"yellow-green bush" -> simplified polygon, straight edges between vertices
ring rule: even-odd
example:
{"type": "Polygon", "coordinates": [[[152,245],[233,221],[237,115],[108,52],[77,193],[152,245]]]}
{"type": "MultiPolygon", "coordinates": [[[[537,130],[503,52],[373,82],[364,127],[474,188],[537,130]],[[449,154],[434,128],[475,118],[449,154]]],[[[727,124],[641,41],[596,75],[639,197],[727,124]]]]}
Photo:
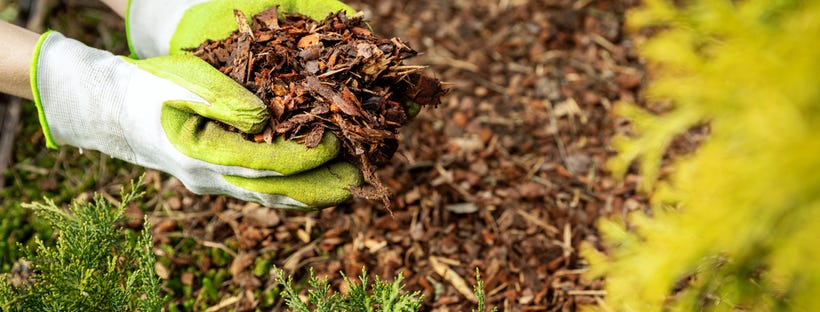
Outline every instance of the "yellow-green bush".
{"type": "Polygon", "coordinates": [[[619,138],[614,144],[619,153],[609,164],[614,173],[622,176],[635,160],[644,177],[644,188],[653,192],[653,217],[633,213],[627,230],[621,222],[605,221],[601,225],[608,251],[606,256],[587,247],[584,252],[591,263],[590,277],[606,276],[606,308],[617,311],[725,311],[743,309],[759,311],[820,311],[820,1],[754,0],[740,1],[718,0],[667,1],[646,0],[643,7],[627,16],[632,29],[651,26],[660,32],[645,43],[642,52],[652,73],[648,94],[650,101],[672,100],[674,109],[658,116],[631,105],[621,104],[618,111],[633,122],[637,136],[619,138]],[[671,175],[655,184],[662,157],[673,137],[700,123],[708,123],[711,135],[692,156],[673,162],[671,175]]]}

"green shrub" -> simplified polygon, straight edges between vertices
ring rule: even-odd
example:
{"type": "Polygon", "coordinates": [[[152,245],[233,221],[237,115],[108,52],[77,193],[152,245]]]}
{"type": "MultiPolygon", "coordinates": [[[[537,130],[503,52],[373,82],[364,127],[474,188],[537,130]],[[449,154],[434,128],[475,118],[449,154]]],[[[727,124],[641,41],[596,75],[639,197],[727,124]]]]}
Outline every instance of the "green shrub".
{"type": "MultiPolygon", "coordinates": [[[[476,268],[476,283],[473,288],[473,291],[476,296],[477,300],[477,309],[471,309],[472,312],[482,312],[486,311],[484,285],[484,283],[480,276],[480,272],[478,268],[476,268]]],[[[496,312],[498,308],[494,307],[489,312],[496,312]]]]}
{"type": "Polygon", "coordinates": [[[367,272],[363,269],[359,282],[353,281],[343,274],[343,278],[349,286],[348,292],[344,295],[331,291],[327,278],[318,279],[311,268],[308,283],[308,290],[307,303],[303,302],[294,288],[291,276],[284,278],[284,273],[281,269],[275,268],[278,283],[284,286],[283,296],[287,305],[294,311],[305,312],[315,311],[319,312],[350,311],[416,312],[421,308],[422,298],[420,292],[414,292],[410,294],[404,293],[403,275],[399,274],[392,283],[382,281],[377,275],[372,284],[368,283],[367,272]],[[371,292],[366,288],[370,284],[371,292]]]}
{"type": "Polygon", "coordinates": [[[98,195],[93,202],[76,202],[72,204],[68,213],[60,209],[51,201],[25,205],[35,211],[35,215],[45,220],[58,231],[58,236],[55,246],[49,247],[37,239],[31,247],[23,249],[23,257],[31,262],[32,278],[12,286],[10,275],[0,276],[0,309],[7,311],[158,311],[161,305],[159,281],[154,271],[155,260],[152,250],[152,240],[147,222],[142,233],[124,232],[120,226],[125,208],[129,203],[141,197],[137,184],[132,184],[130,191],[121,193],[121,203],[115,206],[98,195]]]}
{"type": "Polygon", "coordinates": [[[619,105],[620,113],[632,121],[637,136],[617,140],[618,155],[610,164],[615,174],[623,175],[635,159],[645,179],[644,189],[654,191],[652,217],[634,213],[628,221],[629,230],[619,222],[605,221],[601,225],[608,251],[606,256],[586,247],[584,251],[591,264],[590,277],[606,276],[606,311],[696,311],[701,310],[820,311],[820,249],[816,240],[820,237],[820,40],[820,1],[757,0],[737,1],[674,1],[646,0],[643,8],[628,15],[628,21],[634,27],[654,26],[659,32],[641,50],[654,76],[647,93],[652,101],[672,99],[673,109],[657,116],[630,105],[619,105]],[[674,161],[671,176],[655,184],[662,156],[674,137],[701,122],[709,124],[710,136],[692,156],[674,161]]]}
{"type": "MultiPolygon", "coordinates": [[[[415,312],[421,310],[423,296],[418,291],[409,294],[404,291],[403,276],[399,274],[392,283],[381,280],[377,275],[371,284],[364,269],[358,281],[353,281],[343,274],[343,278],[348,286],[347,294],[342,295],[337,292],[332,292],[327,278],[317,278],[311,268],[308,281],[307,301],[303,302],[293,284],[292,276],[284,277],[284,272],[280,269],[274,268],[278,283],[284,286],[283,296],[288,307],[294,311],[305,312],[357,311],[406,312],[415,312]],[[371,285],[368,292],[367,285],[371,285]]],[[[485,312],[485,306],[484,285],[476,268],[476,284],[473,289],[478,299],[478,309],[471,311],[478,312],[485,312]]],[[[493,307],[492,312],[497,311],[493,307]]]]}

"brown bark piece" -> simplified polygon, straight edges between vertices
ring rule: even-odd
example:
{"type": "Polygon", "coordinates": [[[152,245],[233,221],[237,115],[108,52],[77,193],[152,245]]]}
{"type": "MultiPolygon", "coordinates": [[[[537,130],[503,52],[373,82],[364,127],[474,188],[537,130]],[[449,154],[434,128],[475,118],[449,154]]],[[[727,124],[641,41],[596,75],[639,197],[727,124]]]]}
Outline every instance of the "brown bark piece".
{"type": "Polygon", "coordinates": [[[308,76],[305,80],[305,86],[307,90],[316,94],[330,102],[331,107],[336,106],[344,113],[351,116],[361,116],[358,109],[349,98],[333,90],[329,87],[324,85],[314,76],[308,76]]]}
{"type": "Polygon", "coordinates": [[[275,29],[279,27],[278,20],[279,18],[278,7],[276,6],[272,8],[259,13],[254,17],[255,23],[263,25],[268,29],[275,29]]]}
{"type": "Polygon", "coordinates": [[[234,14],[239,27],[238,32],[236,48],[232,51],[230,59],[231,69],[229,76],[241,84],[246,84],[249,70],[251,55],[251,44],[253,40],[253,34],[251,29],[247,22],[245,15],[240,10],[234,10],[234,14]]]}
{"type": "Polygon", "coordinates": [[[305,143],[306,147],[310,148],[314,148],[318,146],[319,145],[324,134],[325,128],[320,126],[315,126],[308,134],[305,139],[305,143]]]}

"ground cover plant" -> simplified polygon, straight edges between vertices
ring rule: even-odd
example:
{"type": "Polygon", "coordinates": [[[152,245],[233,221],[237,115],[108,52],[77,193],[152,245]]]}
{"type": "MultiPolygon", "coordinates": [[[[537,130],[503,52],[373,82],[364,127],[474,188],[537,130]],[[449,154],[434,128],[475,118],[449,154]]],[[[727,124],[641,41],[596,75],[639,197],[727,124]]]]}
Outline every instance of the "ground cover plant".
{"type": "Polygon", "coordinates": [[[149,227],[140,232],[123,232],[120,223],[124,221],[125,207],[142,196],[138,189],[141,182],[137,182],[121,193],[121,201],[116,205],[96,195],[93,202],[78,201],[72,204],[68,211],[64,211],[49,200],[44,203],[31,204],[26,207],[33,210],[36,216],[44,220],[57,231],[56,244],[50,247],[35,238],[32,246],[23,251],[23,260],[8,274],[0,275],[0,307],[4,311],[95,311],[100,310],[123,311],[159,311],[163,301],[160,294],[159,279],[154,272],[155,259],[149,227]]]}

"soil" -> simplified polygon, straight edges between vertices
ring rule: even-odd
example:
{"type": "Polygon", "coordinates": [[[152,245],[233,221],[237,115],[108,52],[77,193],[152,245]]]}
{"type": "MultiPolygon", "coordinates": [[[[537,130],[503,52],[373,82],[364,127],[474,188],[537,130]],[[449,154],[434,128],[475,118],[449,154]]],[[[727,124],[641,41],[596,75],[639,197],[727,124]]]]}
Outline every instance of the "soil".
{"type": "MultiPolygon", "coordinates": [[[[375,32],[401,38],[422,54],[409,63],[430,66],[428,73],[453,86],[439,109],[425,110],[399,131],[397,152],[377,174],[393,194],[391,215],[379,202],[359,199],[316,213],[296,213],[273,210],[220,197],[194,197],[182,192],[183,202],[170,207],[174,213],[185,217],[184,222],[157,219],[154,234],[160,243],[173,241],[171,234],[180,232],[235,247],[237,255],[275,254],[271,262],[302,277],[310,266],[321,276],[328,276],[335,287],[343,286],[340,272],[356,277],[364,266],[371,272],[387,278],[401,272],[407,279],[407,290],[423,292],[425,310],[465,311],[474,306],[472,292],[476,267],[485,281],[488,305],[504,311],[572,311],[585,304],[594,304],[604,297],[603,281],[581,279],[587,265],[577,252],[583,243],[601,247],[595,224],[601,217],[622,217],[630,211],[646,209],[647,197],[635,191],[640,178],[628,174],[621,184],[605,170],[605,160],[614,153],[608,143],[616,133],[628,133],[628,125],[612,115],[612,106],[619,101],[638,102],[644,77],[633,39],[626,38],[623,29],[624,12],[638,1],[419,1],[349,1],[349,5],[364,11],[375,32]]],[[[275,286],[271,279],[250,274],[251,264],[246,260],[231,267],[236,274],[228,289],[264,289],[275,286]]],[[[258,302],[245,295],[235,307],[252,310],[258,302]]],[[[182,256],[179,263],[192,262],[182,256]]],[[[174,190],[178,185],[164,185],[174,190]]]]}

